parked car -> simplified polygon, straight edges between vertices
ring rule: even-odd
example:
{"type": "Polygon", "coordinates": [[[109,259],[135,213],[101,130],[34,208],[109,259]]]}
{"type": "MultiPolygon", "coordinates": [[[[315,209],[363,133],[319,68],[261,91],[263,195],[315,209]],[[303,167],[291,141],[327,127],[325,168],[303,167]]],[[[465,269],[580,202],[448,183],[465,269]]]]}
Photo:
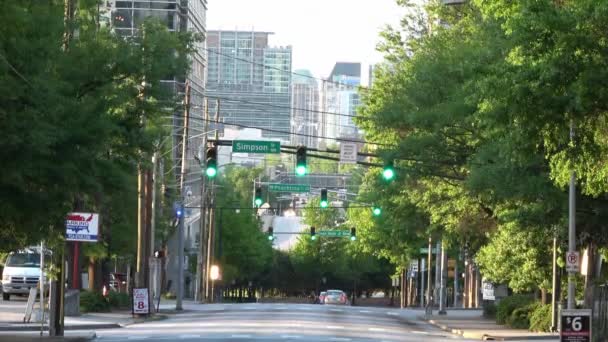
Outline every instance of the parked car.
{"type": "Polygon", "coordinates": [[[324,291],[322,292],[320,292],[318,299],[318,303],[320,304],[324,304],[324,301],[327,293],[324,291]]]}
{"type": "MultiPolygon", "coordinates": [[[[38,286],[40,274],[40,249],[35,247],[12,252],[7,257],[2,274],[2,298],[6,301],[10,300],[10,295],[28,295],[30,288],[38,286]]],[[[48,288],[48,277],[45,286],[46,291],[48,288]]]]}
{"type": "Polygon", "coordinates": [[[113,272],[111,273],[110,274],[110,279],[109,286],[111,291],[120,292],[126,292],[127,286],[127,277],[126,273],[117,273],[113,272]]]}
{"type": "Polygon", "coordinates": [[[348,299],[345,293],[341,290],[328,290],[326,295],[324,299],[324,303],[327,304],[339,304],[344,305],[348,304],[348,299]]]}

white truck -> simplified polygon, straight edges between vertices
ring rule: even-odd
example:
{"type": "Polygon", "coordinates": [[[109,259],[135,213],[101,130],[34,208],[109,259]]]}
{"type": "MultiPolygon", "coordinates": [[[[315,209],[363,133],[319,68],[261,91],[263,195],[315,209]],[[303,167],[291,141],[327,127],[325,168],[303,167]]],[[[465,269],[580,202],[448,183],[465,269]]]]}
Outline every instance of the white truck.
{"type": "MultiPolygon", "coordinates": [[[[40,275],[40,247],[31,247],[22,250],[11,252],[7,257],[2,274],[2,294],[3,300],[8,301],[11,295],[28,295],[30,287],[37,287],[40,275]]],[[[49,259],[45,257],[45,264],[49,259]]]]}

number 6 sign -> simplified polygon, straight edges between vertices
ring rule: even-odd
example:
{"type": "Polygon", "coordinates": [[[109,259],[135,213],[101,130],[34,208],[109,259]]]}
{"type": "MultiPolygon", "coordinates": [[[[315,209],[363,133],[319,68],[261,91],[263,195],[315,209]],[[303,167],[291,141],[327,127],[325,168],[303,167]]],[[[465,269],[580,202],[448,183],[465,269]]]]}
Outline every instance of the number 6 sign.
{"type": "Polygon", "coordinates": [[[584,310],[562,310],[561,318],[560,341],[565,342],[588,342],[592,341],[591,316],[591,310],[586,309],[584,310]]]}
{"type": "Polygon", "coordinates": [[[149,295],[148,288],[133,288],[133,314],[149,314],[149,295]]]}

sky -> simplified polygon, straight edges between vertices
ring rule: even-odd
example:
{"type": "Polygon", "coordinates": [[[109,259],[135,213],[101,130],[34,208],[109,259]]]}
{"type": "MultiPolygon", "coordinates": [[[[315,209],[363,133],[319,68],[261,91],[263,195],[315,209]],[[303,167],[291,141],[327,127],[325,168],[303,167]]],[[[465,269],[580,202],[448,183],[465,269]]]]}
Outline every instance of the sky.
{"type": "Polygon", "coordinates": [[[368,65],[382,61],[382,55],[376,51],[376,45],[380,41],[379,32],[388,24],[397,26],[405,11],[396,4],[395,0],[212,0],[208,0],[207,30],[250,30],[275,32],[270,41],[271,45],[281,46],[292,45],[292,69],[308,69],[317,77],[328,77],[335,62],[361,62],[363,81],[366,82],[368,65]]]}

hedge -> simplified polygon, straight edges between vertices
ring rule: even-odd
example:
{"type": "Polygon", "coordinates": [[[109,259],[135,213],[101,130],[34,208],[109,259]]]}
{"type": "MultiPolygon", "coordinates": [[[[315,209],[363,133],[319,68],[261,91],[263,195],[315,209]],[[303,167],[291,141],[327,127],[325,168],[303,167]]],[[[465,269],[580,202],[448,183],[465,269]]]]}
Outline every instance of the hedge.
{"type": "Polygon", "coordinates": [[[513,311],[519,308],[523,308],[529,305],[534,302],[533,297],[526,295],[513,295],[515,296],[506,297],[501,300],[500,301],[497,306],[496,317],[496,322],[499,324],[506,324],[508,318],[512,315],[513,311]]]}

